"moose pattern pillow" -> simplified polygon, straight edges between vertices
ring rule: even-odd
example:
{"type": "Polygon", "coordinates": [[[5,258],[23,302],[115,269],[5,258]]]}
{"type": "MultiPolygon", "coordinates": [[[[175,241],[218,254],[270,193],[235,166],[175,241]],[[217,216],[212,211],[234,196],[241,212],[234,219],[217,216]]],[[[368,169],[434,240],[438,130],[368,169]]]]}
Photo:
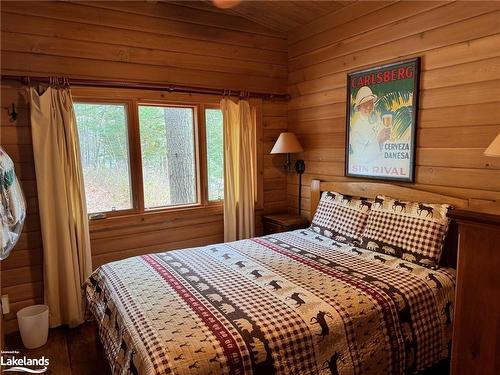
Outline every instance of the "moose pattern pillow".
{"type": "Polygon", "coordinates": [[[373,203],[361,240],[361,247],[370,250],[395,256],[414,263],[431,268],[437,268],[441,256],[445,238],[448,229],[449,221],[446,215],[451,206],[444,204],[430,204],[415,202],[400,201],[386,196],[377,196],[373,203]]]}
{"type": "Polygon", "coordinates": [[[320,234],[338,241],[346,243],[352,243],[360,240],[362,234],[368,218],[368,213],[373,203],[365,198],[356,198],[335,192],[323,192],[317,209],[311,224],[310,229],[320,234]]]}

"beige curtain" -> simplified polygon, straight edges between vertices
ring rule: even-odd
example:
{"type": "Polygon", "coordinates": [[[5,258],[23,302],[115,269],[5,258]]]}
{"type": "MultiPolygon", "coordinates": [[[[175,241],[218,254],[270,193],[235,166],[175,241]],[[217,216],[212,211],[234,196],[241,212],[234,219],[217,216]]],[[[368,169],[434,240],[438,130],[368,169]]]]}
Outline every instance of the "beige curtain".
{"type": "Polygon", "coordinates": [[[49,307],[51,327],[67,324],[71,327],[80,324],[84,321],[84,303],[81,286],[92,271],[89,232],[77,129],[71,94],[69,88],[49,87],[40,96],[35,88],[29,88],[33,148],[35,164],[43,246],[44,280],[44,294],[45,302],[49,307]]]}
{"type": "Polygon", "coordinates": [[[248,238],[254,236],[255,222],[254,210],[256,190],[255,180],[256,176],[256,146],[256,111],[247,101],[241,100],[237,103],[229,99],[222,99],[221,104],[221,109],[223,113],[224,136],[224,238],[225,242],[248,238]]]}

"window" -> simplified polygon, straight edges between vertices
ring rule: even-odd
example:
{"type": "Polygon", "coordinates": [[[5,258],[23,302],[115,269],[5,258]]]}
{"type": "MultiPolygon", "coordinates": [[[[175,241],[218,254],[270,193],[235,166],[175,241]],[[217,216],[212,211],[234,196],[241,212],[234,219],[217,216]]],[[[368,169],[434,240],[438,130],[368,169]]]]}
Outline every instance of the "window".
{"type": "Polygon", "coordinates": [[[220,109],[214,109],[210,108],[205,110],[206,128],[207,165],[208,179],[208,199],[211,201],[222,200],[224,196],[224,176],[223,147],[223,124],[222,113],[220,109]]]}
{"type": "Polygon", "coordinates": [[[120,215],[162,211],[174,208],[220,205],[224,197],[223,131],[222,112],[215,103],[183,103],[158,100],[148,102],[127,96],[126,99],[90,99],[75,96],[75,110],[78,130],[88,212],[95,218],[120,215]]]}
{"type": "Polygon", "coordinates": [[[141,147],[144,196],[144,204],[146,209],[193,203],[197,203],[197,193],[195,147],[195,112],[193,107],[181,107],[140,105],[139,110],[139,116],[141,147]]]}
{"type": "Polygon", "coordinates": [[[131,209],[133,206],[130,173],[130,159],[129,154],[127,104],[95,103],[76,103],[74,107],[78,126],[78,131],[88,213],[93,213],[131,209]]]}

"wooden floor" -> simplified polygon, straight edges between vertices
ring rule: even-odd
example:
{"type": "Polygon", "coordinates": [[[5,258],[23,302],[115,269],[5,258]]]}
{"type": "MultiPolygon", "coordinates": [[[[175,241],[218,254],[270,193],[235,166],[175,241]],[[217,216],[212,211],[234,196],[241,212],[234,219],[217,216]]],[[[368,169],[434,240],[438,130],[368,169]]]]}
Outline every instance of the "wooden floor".
{"type": "MultiPolygon", "coordinates": [[[[59,328],[51,330],[47,344],[40,348],[32,350],[24,349],[19,334],[12,334],[6,337],[6,350],[20,350],[21,354],[31,358],[37,358],[44,356],[50,360],[49,370],[44,374],[65,375],[108,375],[111,373],[101,345],[98,341],[97,334],[97,329],[95,323],[86,323],[75,329],[59,328]]],[[[442,361],[433,368],[418,374],[421,375],[444,375],[449,374],[449,361],[442,361]]]]}
{"type": "Polygon", "coordinates": [[[50,331],[49,338],[47,344],[40,348],[31,350],[24,349],[19,333],[8,335],[5,340],[6,350],[17,350],[29,358],[39,358],[43,355],[51,361],[48,370],[45,374],[62,375],[107,375],[111,373],[101,345],[98,343],[97,334],[97,329],[95,323],[86,323],[81,326],[73,329],[63,328],[57,328],[50,331]]]}

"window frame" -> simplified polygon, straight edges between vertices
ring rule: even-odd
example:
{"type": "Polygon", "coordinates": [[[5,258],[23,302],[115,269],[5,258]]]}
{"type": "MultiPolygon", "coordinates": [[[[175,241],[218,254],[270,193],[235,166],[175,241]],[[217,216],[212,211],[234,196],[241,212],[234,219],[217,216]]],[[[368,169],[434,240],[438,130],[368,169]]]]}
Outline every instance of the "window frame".
{"type": "Polygon", "coordinates": [[[201,186],[201,180],[206,179],[206,175],[203,179],[201,171],[203,163],[201,161],[200,138],[200,122],[201,124],[199,105],[195,103],[174,103],[162,101],[155,101],[149,100],[145,101],[141,100],[136,100],[137,125],[138,145],[138,151],[140,179],[139,183],[141,188],[140,199],[140,212],[159,212],[167,210],[189,207],[199,207],[203,205],[202,199],[203,193],[201,186]],[[175,205],[164,206],[156,208],[146,208],[144,202],[144,197],[142,165],[142,157],[140,137],[139,106],[173,107],[186,108],[192,108],[193,112],[193,125],[195,164],[195,183],[197,202],[175,205]]]}
{"type": "MultiPolygon", "coordinates": [[[[105,218],[97,218],[89,220],[90,231],[103,230],[141,224],[151,224],[173,220],[180,217],[189,217],[196,215],[198,211],[203,210],[203,214],[222,213],[224,200],[208,201],[208,178],[206,148],[205,108],[211,108],[220,109],[220,97],[213,95],[173,92],[153,90],[80,86],[73,86],[72,91],[73,101],[85,103],[131,103],[128,107],[129,146],[131,182],[133,209],[105,212],[105,218]],[[144,202],[142,167],[142,161],[139,126],[138,103],[150,103],[154,104],[178,106],[193,105],[198,108],[197,121],[198,140],[196,149],[199,154],[197,170],[201,196],[196,204],[172,206],[160,209],[144,210],[144,202]]],[[[263,154],[264,150],[263,125],[263,104],[261,99],[249,99],[250,104],[256,109],[256,182],[257,186],[255,206],[256,214],[263,210],[264,192],[263,154]]]]}
{"type": "Polygon", "coordinates": [[[98,98],[74,98],[73,100],[74,104],[121,104],[126,106],[126,124],[127,128],[126,130],[128,147],[130,186],[129,184],[130,189],[132,208],[120,210],[102,211],[88,214],[90,220],[100,219],[100,215],[105,215],[106,217],[112,217],[128,215],[137,213],[138,201],[137,203],[138,198],[137,189],[138,189],[137,182],[136,170],[133,165],[133,161],[136,156],[137,151],[135,145],[138,142],[134,139],[136,135],[131,125],[134,121],[133,101],[131,100],[116,99],[112,98],[108,99],[98,98]],[[94,218],[91,216],[97,216],[94,218]]]}
{"type": "Polygon", "coordinates": [[[212,206],[223,205],[224,199],[218,200],[209,200],[208,181],[209,180],[208,175],[208,162],[206,130],[206,116],[205,114],[207,109],[216,109],[221,110],[219,103],[215,105],[213,104],[205,104],[202,109],[202,113],[201,117],[203,118],[202,123],[202,128],[203,138],[204,142],[200,142],[202,143],[204,162],[203,164],[205,169],[204,173],[205,175],[203,190],[205,193],[205,205],[212,206]]]}

